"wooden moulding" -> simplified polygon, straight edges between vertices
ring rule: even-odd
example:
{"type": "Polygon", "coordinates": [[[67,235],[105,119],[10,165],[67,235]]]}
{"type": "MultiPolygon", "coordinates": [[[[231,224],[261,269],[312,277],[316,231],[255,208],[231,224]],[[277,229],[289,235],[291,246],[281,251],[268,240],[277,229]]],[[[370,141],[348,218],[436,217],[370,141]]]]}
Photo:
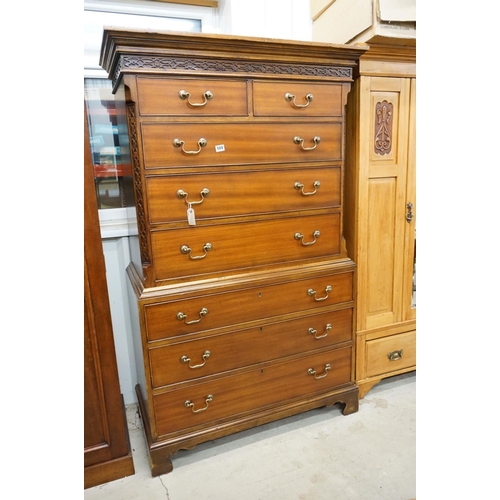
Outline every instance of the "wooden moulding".
{"type": "Polygon", "coordinates": [[[370,48],[360,59],[359,64],[359,71],[361,75],[366,76],[416,77],[416,39],[392,38],[381,36],[376,36],[366,42],[370,48]]]}
{"type": "Polygon", "coordinates": [[[122,76],[127,73],[140,74],[191,73],[199,75],[200,71],[206,74],[249,77],[253,75],[301,79],[326,79],[349,82],[353,81],[353,68],[357,66],[358,59],[369,47],[362,44],[354,46],[325,43],[198,33],[163,32],[152,30],[135,30],[105,27],[100,57],[100,65],[110,76],[113,81],[113,90],[116,91],[122,76]]]}
{"type": "Polygon", "coordinates": [[[185,436],[176,437],[170,440],[166,439],[156,442],[153,439],[147,416],[146,403],[143,398],[139,385],[135,386],[149,454],[151,472],[153,477],[168,473],[174,469],[170,457],[180,450],[192,450],[196,445],[238,432],[324,406],[329,407],[339,403],[344,405],[341,413],[348,415],[357,412],[359,408],[359,389],[355,384],[350,383],[329,393],[316,394],[304,399],[276,405],[271,408],[265,408],[255,411],[250,414],[237,416],[229,421],[221,424],[215,423],[200,430],[195,433],[191,432],[185,436]]]}

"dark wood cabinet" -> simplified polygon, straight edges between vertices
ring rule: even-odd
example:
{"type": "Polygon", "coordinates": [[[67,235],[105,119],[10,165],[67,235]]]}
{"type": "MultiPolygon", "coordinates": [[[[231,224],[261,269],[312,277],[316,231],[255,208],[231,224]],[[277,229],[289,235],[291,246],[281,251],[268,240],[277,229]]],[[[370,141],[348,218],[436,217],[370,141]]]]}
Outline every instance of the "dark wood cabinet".
{"type": "Polygon", "coordinates": [[[134,474],[134,468],[130,445],[123,401],[120,391],[107,287],[105,265],[98,216],[97,203],[86,116],[84,111],[84,305],[84,489],[134,474]]]}

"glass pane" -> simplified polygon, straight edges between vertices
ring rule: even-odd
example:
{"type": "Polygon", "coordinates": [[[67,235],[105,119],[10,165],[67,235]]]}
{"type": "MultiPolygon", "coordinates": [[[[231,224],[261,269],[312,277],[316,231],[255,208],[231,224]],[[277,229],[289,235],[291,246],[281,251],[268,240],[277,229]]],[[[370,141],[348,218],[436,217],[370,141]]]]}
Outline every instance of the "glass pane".
{"type": "Polygon", "coordinates": [[[133,203],[132,194],[126,179],[131,177],[131,168],[128,153],[128,134],[124,119],[120,119],[119,112],[115,104],[115,97],[111,91],[111,81],[102,79],[84,79],[85,103],[87,112],[97,198],[99,209],[119,208],[129,206],[133,203]]]}

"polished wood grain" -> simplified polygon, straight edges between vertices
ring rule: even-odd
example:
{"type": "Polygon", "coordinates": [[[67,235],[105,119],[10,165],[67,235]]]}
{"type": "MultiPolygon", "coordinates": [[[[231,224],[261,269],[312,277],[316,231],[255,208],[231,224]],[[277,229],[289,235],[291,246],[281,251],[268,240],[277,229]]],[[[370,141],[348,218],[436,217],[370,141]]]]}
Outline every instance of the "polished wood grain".
{"type": "Polygon", "coordinates": [[[180,449],[188,449],[200,443],[318,407],[341,403],[345,415],[358,410],[358,387],[354,384],[353,341],[355,264],[348,257],[342,233],[345,118],[345,106],[357,60],[368,48],[219,35],[176,33],[105,28],[100,62],[113,80],[113,88],[125,95],[133,170],[139,245],[131,250],[134,260],[126,269],[138,306],[132,313],[140,330],[134,333],[142,348],[137,393],[153,476],[172,471],[171,455],[180,449]],[[179,98],[179,89],[190,93],[191,103],[179,98]],[[196,218],[188,221],[189,202],[196,218]],[[322,338],[315,338],[308,330],[315,330],[322,338]]]}
{"type": "Polygon", "coordinates": [[[260,326],[221,334],[193,338],[189,340],[149,349],[153,389],[171,384],[193,379],[284,357],[333,346],[340,343],[352,341],[352,308],[348,308],[287,321],[271,322],[262,321],[260,326]],[[188,363],[180,361],[183,356],[187,356],[191,361],[188,363]],[[211,354],[205,360],[203,356],[207,351],[211,354]]]}
{"type": "Polygon", "coordinates": [[[213,116],[248,116],[247,93],[247,81],[232,81],[213,79],[178,79],[142,78],[138,77],[137,82],[137,88],[139,99],[139,111],[141,116],[213,116]],[[178,93],[183,90],[190,94],[189,98],[182,99],[178,93]],[[208,99],[204,97],[206,91],[212,92],[213,97],[208,99]]]}
{"type": "Polygon", "coordinates": [[[262,266],[329,257],[340,256],[341,247],[340,226],[340,213],[322,215],[282,218],[274,220],[193,227],[152,232],[151,237],[153,259],[157,281],[179,278],[187,279],[191,277],[262,266]],[[185,245],[191,250],[188,254],[181,251],[185,245]],[[301,234],[304,238],[296,239],[295,234],[301,234]],[[211,244],[211,250],[205,249],[207,243],[211,244]],[[319,236],[314,235],[316,231],[320,232],[319,236]]]}
{"type": "Polygon", "coordinates": [[[350,382],[351,346],[296,358],[285,362],[263,364],[259,367],[197,383],[178,389],[178,388],[156,395],[154,401],[157,429],[159,436],[181,430],[186,430],[200,426],[209,422],[221,422],[236,415],[279,403],[288,400],[325,391],[350,382]],[[311,368],[316,371],[318,378],[325,374],[325,364],[331,364],[331,370],[326,372],[326,376],[317,380],[307,372],[311,368]],[[193,413],[192,409],[185,406],[185,401],[193,402],[195,411],[208,405],[206,410],[199,413],[193,413]],[[207,395],[213,395],[213,401],[206,404],[207,395]]]}
{"type": "Polygon", "coordinates": [[[415,346],[416,310],[411,304],[415,250],[416,180],[416,157],[415,112],[416,106],[415,43],[395,40],[392,44],[388,40],[375,37],[373,50],[368,51],[360,60],[360,75],[354,84],[347,104],[347,121],[348,125],[345,184],[345,216],[344,231],[348,253],[358,264],[357,282],[356,347],[356,380],[362,397],[384,377],[416,369],[413,353],[415,346]],[[397,338],[404,339],[406,355],[403,360],[391,362],[376,350],[377,345],[382,348],[397,338]],[[413,220],[406,220],[408,202],[413,204],[413,220]],[[377,147],[381,134],[386,142],[385,147],[377,147]],[[387,121],[383,122],[383,112],[391,111],[387,121]]]}
{"type": "Polygon", "coordinates": [[[374,377],[382,375],[387,376],[397,372],[398,374],[402,370],[415,369],[416,363],[416,330],[411,331],[372,340],[366,342],[366,357],[367,361],[366,372],[367,377],[374,377]],[[391,357],[389,354],[396,353],[391,357]]]}
{"type": "Polygon", "coordinates": [[[142,123],[142,133],[144,148],[144,164],[146,169],[160,168],[226,165],[258,164],[268,164],[288,162],[327,161],[340,160],[342,153],[342,124],[321,122],[291,124],[285,123],[274,126],[258,123],[235,123],[227,124],[199,122],[195,123],[142,123]],[[174,139],[184,140],[184,153],[181,147],[174,147],[174,139]],[[296,136],[304,140],[303,147],[293,141],[296,136]],[[207,140],[206,147],[200,147],[197,142],[202,138],[207,140]],[[320,144],[315,145],[313,139],[317,136],[321,138],[320,144]],[[224,147],[224,151],[218,151],[215,146],[224,147]],[[316,148],[311,150],[304,150],[303,148],[316,148]]]}
{"type": "Polygon", "coordinates": [[[271,82],[253,81],[253,112],[255,116],[286,116],[295,118],[308,117],[343,116],[342,85],[287,82],[271,82]],[[312,100],[308,101],[305,96],[312,94],[312,100]],[[286,94],[292,94],[293,98],[285,99],[286,94]]]}
{"type": "Polygon", "coordinates": [[[353,301],[353,272],[339,274],[320,276],[308,279],[294,280],[272,285],[243,288],[234,292],[225,292],[198,294],[194,297],[183,299],[181,295],[163,303],[155,302],[144,306],[146,336],[148,341],[153,341],[222,327],[226,325],[232,325],[299,312],[313,311],[328,306],[353,301]],[[208,313],[197,323],[189,325],[185,323],[200,319],[200,311],[204,308],[208,309],[208,313]],[[311,289],[317,292],[317,298],[325,300],[318,301],[307,292],[311,289]],[[188,316],[181,321],[176,317],[180,311],[188,316]],[[325,292],[327,287],[332,287],[332,292],[325,292]]]}
{"type": "Polygon", "coordinates": [[[148,176],[146,180],[148,195],[149,219],[152,225],[173,222],[183,222],[187,227],[188,221],[186,212],[189,202],[198,203],[192,205],[197,223],[210,219],[299,211],[332,208],[339,208],[341,204],[341,166],[329,166],[321,168],[302,168],[295,170],[274,169],[268,168],[258,171],[248,171],[187,174],[179,175],[162,175],[148,176]],[[177,195],[178,189],[183,191],[189,195],[181,198],[177,195]],[[205,197],[200,194],[204,188],[209,189],[209,195],[205,197]],[[302,184],[301,188],[294,187],[296,183],[302,184]],[[320,182],[319,188],[314,186],[315,182],[320,182]]]}

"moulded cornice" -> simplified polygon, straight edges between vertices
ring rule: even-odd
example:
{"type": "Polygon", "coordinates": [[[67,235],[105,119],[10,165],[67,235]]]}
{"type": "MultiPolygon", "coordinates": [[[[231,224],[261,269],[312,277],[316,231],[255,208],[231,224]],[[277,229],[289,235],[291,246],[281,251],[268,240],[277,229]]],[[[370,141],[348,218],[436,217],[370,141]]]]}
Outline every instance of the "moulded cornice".
{"type": "Polygon", "coordinates": [[[116,84],[124,72],[142,72],[189,71],[190,69],[242,73],[270,73],[314,76],[315,72],[322,76],[330,76],[347,81],[352,81],[352,69],[356,67],[359,59],[368,49],[368,45],[341,45],[324,43],[226,35],[219,35],[200,33],[163,32],[152,30],[134,30],[109,27],[105,27],[100,57],[100,64],[116,84]],[[195,67],[189,67],[189,61],[195,61],[195,67]],[[219,60],[220,67],[216,68],[219,60]]]}

